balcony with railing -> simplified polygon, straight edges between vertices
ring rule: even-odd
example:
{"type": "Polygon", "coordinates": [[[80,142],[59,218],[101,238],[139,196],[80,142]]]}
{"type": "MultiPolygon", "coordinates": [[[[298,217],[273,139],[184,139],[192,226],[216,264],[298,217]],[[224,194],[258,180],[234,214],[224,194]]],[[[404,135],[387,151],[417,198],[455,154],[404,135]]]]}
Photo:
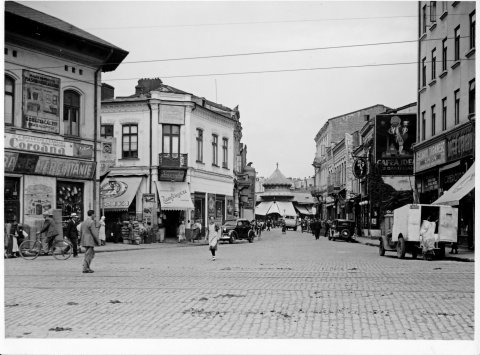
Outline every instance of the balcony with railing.
{"type": "Polygon", "coordinates": [[[186,169],[188,166],[188,154],[170,153],[160,153],[159,156],[159,167],[164,168],[182,168],[186,169]]]}

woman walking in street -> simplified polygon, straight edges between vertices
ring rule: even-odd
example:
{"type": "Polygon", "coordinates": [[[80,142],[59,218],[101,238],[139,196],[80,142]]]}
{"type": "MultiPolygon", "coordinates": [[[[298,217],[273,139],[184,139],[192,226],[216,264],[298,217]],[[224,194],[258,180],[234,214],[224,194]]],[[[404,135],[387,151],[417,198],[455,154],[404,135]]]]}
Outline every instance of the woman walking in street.
{"type": "Polygon", "coordinates": [[[105,223],[105,216],[102,216],[99,223],[99,233],[100,245],[103,246],[106,244],[106,240],[105,223]]]}
{"type": "Polygon", "coordinates": [[[209,246],[210,251],[212,255],[212,261],[215,261],[215,252],[216,252],[219,239],[219,237],[218,233],[219,227],[215,222],[213,217],[210,217],[210,222],[208,226],[207,234],[209,246]]]}

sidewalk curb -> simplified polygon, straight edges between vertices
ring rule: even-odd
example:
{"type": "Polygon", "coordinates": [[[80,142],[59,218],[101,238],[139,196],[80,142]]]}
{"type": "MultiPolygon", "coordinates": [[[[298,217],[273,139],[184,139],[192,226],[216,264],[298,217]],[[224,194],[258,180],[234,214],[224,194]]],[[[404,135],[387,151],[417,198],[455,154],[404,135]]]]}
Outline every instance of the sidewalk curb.
{"type": "MultiPolygon", "coordinates": [[[[445,256],[444,260],[449,260],[465,262],[474,262],[475,260],[474,258],[457,256],[445,256]]],[[[366,241],[361,241],[357,239],[357,242],[364,245],[375,247],[379,248],[379,244],[378,243],[376,244],[372,242],[366,241]]]]}

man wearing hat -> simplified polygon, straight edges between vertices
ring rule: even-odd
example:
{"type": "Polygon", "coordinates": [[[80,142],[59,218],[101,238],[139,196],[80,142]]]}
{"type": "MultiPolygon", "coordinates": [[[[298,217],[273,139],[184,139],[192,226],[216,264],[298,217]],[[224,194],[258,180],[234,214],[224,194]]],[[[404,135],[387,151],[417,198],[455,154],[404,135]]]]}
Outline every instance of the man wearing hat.
{"type": "Polygon", "coordinates": [[[48,253],[52,248],[53,242],[55,241],[55,237],[59,235],[59,233],[56,225],[53,218],[53,214],[52,211],[46,211],[42,214],[45,220],[42,228],[37,234],[45,233],[46,241],[48,248],[46,252],[48,253]]]}
{"type": "Polygon", "coordinates": [[[73,213],[69,216],[71,217],[67,224],[66,232],[66,236],[70,241],[73,247],[73,257],[78,257],[78,251],[77,247],[78,243],[78,232],[77,227],[79,219],[79,216],[75,213],[73,213]]]}

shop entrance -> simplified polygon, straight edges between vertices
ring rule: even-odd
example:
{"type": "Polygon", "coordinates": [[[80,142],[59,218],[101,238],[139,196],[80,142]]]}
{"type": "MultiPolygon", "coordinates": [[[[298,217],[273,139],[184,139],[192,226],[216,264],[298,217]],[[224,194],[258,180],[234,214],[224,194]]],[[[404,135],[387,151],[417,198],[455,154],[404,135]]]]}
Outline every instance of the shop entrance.
{"type": "Polygon", "coordinates": [[[183,211],[164,211],[164,213],[166,217],[163,222],[165,227],[165,237],[168,238],[177,238],[177,229],[183,216],[183,211]]]}
{"type": "Polygon", "coordinates": [[[20,178],[10,177],[5,177],[4,204],[4,215],[5,223],[11,223],[20,221],[20,201],[19,197],[20,193],[20,178]]]}

